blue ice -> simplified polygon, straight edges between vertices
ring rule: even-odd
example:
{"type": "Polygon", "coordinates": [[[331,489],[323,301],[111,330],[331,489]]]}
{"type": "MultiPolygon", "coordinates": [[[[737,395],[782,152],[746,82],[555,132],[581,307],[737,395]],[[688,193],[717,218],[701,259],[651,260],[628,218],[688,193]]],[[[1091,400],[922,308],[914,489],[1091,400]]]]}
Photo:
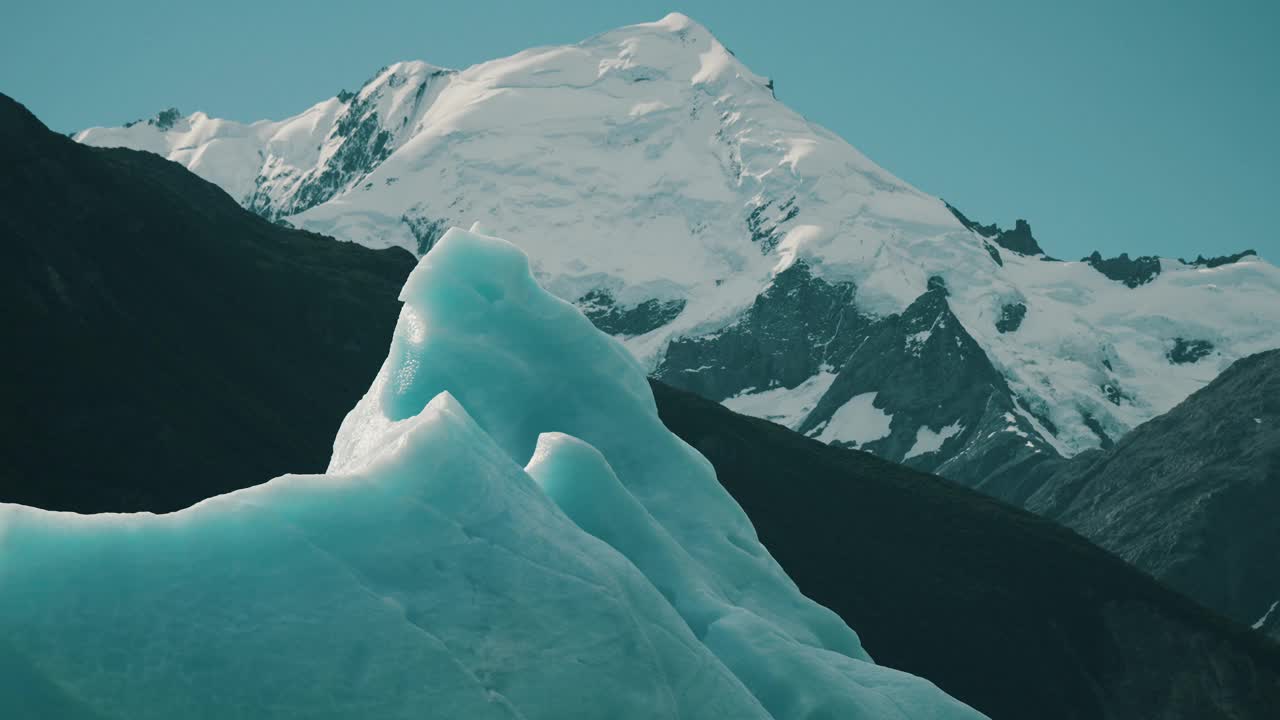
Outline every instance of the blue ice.
{"type": "Polygon", "coordinates": [[[719,484],[709,463],[660,424],[644,371],[622,346],[535,283],[524,253],[502,240],[453,228],[420,262],[402,290],[403,307],[388,357],[369,391],[342,423],[326,475],[288,475],[166,515],[78,515],[0,504],[0,707],[19,711],[12,716],[98,719],[247,718],[981,718],[924,679],[876,665],[841,618],[803,596],[759,542],[748,518],[719,484]]]}

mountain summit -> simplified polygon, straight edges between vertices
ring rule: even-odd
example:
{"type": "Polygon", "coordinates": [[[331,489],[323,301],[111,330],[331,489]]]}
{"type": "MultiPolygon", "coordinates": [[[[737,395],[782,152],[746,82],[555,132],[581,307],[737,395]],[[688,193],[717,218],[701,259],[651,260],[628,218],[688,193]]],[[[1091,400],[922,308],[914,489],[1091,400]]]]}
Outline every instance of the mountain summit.
{"type": "Polygon", "coordinates": [[[1280,344],[1280,270],[1253,254],[1218,264],[1124,255],[1065,263],[1046,257],[1025,221],[1008,230],[979,223],[885,171],[837,136],[807,121],[775,98],[771,81],[752,72],[701,25],[674,13],[658,22],[625,27],[573,45],[537,48],[454,72],[414,61],[387,66],[356,91],[341,93],[289,119],[243,124],[194,115],[77,134],[81,143],[145,148],[182,163],[267,218],[377,248],[398,245],[423,255],[449,226],[477,222],[528,251],[538,280],[620,339],[656,377],[834,443],[861,448],[974,485],[1037,461],[1110,445],[1128,430],[1168,410],[1239,358],[1280,344]]]}

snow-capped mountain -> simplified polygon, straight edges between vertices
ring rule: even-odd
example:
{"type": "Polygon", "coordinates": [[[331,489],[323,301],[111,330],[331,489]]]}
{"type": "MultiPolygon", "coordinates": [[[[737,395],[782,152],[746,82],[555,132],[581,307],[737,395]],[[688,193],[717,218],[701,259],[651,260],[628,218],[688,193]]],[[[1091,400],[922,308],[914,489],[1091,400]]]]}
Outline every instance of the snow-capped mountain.
{"type": "Polygon", "coordinates": [[[768,79],[752,73],[702,26],[674,13],[655,23],[627,27],[568,46],[538,48],[456,72],[413,61],[390,65],[355,92],[343,92],[289,119],[243,124],[175,111],[123,128],[85,130],[75,137],[83,143],[154,150],[224,188],[242,204],[272,219],[373,247],[401,246],[422,255],[448,226],[479,223],[529,252],[539,281],[619,338],[655,375],[748,413],[769,418],[830,442],[853,446],[974,484],[1030,461],[1107,445],[1131,428],[1171,408],[1239,357],[1280,345],[1280,270],[1252,254],[1188,262],[1165,258],[1093,257],[1077,262],[1055,261],[1041,251],[1024,221],[1011,230],[980,224],[890,174],[838,137],[779,103],[768,79]]]}

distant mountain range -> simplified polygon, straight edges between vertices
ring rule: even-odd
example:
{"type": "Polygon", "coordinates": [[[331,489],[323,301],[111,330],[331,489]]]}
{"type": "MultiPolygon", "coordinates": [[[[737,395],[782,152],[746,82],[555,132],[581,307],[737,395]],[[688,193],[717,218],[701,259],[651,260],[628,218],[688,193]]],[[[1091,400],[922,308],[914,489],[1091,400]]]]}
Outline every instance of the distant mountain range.
{"type": "Polygon", "coordinates": [[[1103,257],[1058,261],[1047,256],[1024,220],[1007,229],[977,221],[891,175],[832,133],[807,121],[775,98],[773,82],[752,72],[701,25],[675,13],[656,23],[627,27],[568,46],[537,48],[455,72],[415,61],[388,65],[358,89],[339,93],[291,118],[245,124],[171,110],[123,128],[90,128],[74,136],[84,144],[146,149],[181,163],[265,218],[376,248],[398,246],[424,254],[447,227],[475,222],[527,250],[544,285],[621,339],[657,378],[830,443],[854,447],[997,494],[1008,478],[1022,478],[1031,465],[1113,445],[1132,429],[1172,408],[1239,358],[1280,346],[1280,270],[1248,251],[1216,258],[1103,257]]]}
{"type": "MultiPolygon", "coordinates": [[[[323,465],[329,449],[297,441],[298,433],[326,421],[322,410],[359,399],[354,373],[373,373],[388,343],[396,295],[412,264],[402,251],[374,251],[281,228],[236,207],[227,196],[176,166],[143,153],[85,148],[51,133],[16,103],[0,97],[0,222],[19,262],[5,263],[10,350],[4,357],[6,376],[19,379],[21,422],[5,428],[0,498],[68,510],[165,510],[263,481],[279,464],[323,465]],[[299,296],[293,303],[266,292],[274,283],[299,296]],[[332,283],[343,292],[321,292],[321,283],[332,283]]],[[[773,424],[742,416],[656,380],[652,388],[663,423],[710,460],[721,483],[747,512],[765,546],[804,591],[862,631],[865,646],[880,662],[931,678],[946,692],[993,717],[1095,718],[1180,717],[1267,718],[1280,700],[1280,650],[1243,626],[1217,617],[1066,531],[952,483],[855,451],[830,447],[773,424]]],[[[8,672],[10,690],[65,710],[61,688],[8,672]]],[[[17,672],[29,667],[0,644],[0,665],[17,672]]],[[[936,288],[922,302],[944,305],[948,297],[936,288]]]]}

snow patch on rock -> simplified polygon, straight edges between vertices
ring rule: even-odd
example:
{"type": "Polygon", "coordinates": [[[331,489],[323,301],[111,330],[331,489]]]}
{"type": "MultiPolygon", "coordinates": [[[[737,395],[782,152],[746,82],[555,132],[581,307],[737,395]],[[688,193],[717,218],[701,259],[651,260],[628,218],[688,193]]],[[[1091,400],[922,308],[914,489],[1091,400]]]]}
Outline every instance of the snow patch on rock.
{"type": "Polygon", "coordinates": [[[829,366],[794,388],[779,387],[761,391],[749,390],[723,401],[723,405],[736,412],[765,419],[794,429],[813,409],[835,380],[836,374],[829,366]]]}
{"type": "Polygon", "coordinates": [[[959,434],[965,428],[958,421],[935,431],[927,426],[922,426],[917,430],[916,439],[909,451],[904,456],[904,460],[940,450],[945,441],[959,434]]]}
{"type": "Polygon", "coordinates": [[[874,405],[877,393],[869,392],[854,396],[850,401],[840,407],[824,425],[809,433],[822,442],[847,444],[857,447],[889,436],[892,416],[874,405]]]}

